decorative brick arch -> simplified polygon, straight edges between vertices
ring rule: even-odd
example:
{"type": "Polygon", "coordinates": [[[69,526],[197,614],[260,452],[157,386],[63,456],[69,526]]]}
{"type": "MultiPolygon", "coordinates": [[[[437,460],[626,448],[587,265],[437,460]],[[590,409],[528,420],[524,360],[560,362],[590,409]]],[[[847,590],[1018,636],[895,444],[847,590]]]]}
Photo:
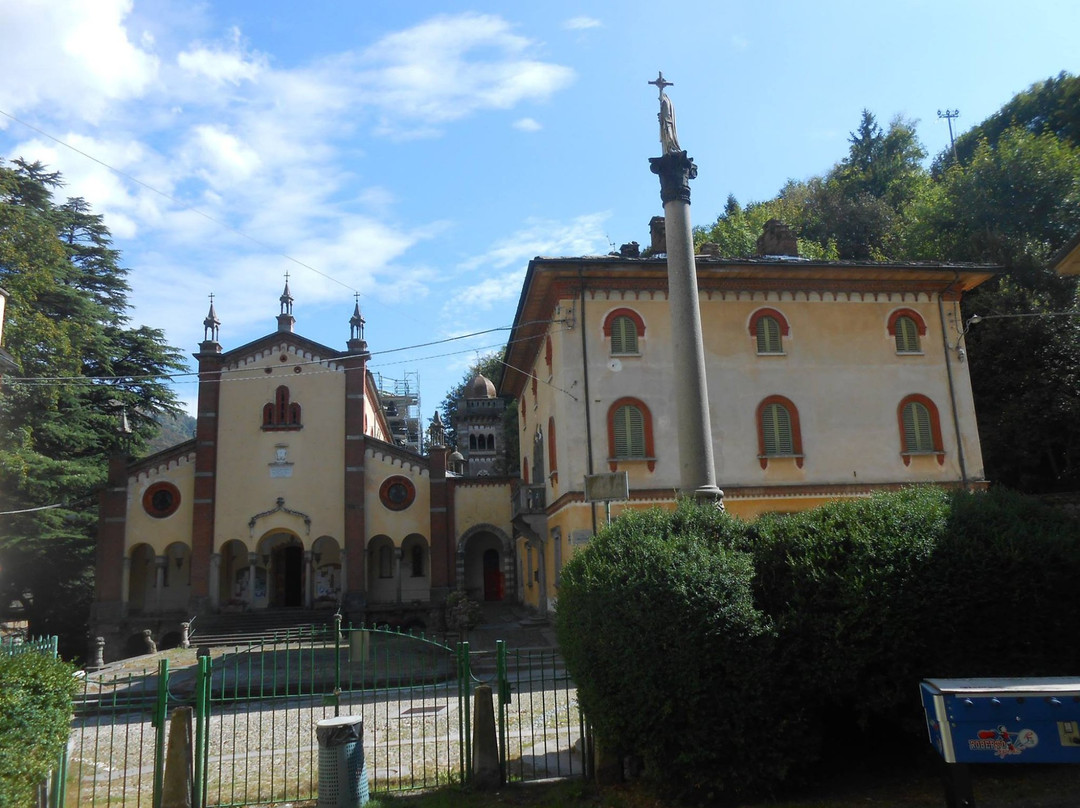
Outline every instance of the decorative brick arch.
{"type": "Polygon", "coordinates": [[[775,309],[771,308],[762,308],[755,311],[750,317],[748,324],[748,329],[750,336],[756,338],[758,322],[766,316],[771,317],[777,321],[780,329],[781,336],[785,337],[789,336],[790,329],[788,322],[782,313],[775,309]]]}
{"type": "Polygon", "coordinates": [[[896,332],[896,324],[898,319],[903,316],[909,317],[915,323],[919,337],[925,337],[927,332],[927,327],[925,321],[919,313],[912,309],[908,308],[902,308],[894,311],[890,314],[887,323],[888,334],[895,338],[896,332]]]}
{"type": "Polygon", "coordinates": [[[455,555],[455,585],[458,590],[463,590],[465,586],[466,564],[466,555],[469,542],[472,538],[481,533],[487,533],[496,537],[501,545],[501,570],[504,576],[507,594],[516,592],[515,572],[516,568],[513,538],[502,529],[490,523],[478,523],[468,528],[458,537],[455,555]]]}
{"type": "Polygon", "coordinates": [[[624,316],[630,319],[634,323],[639,339],[645,335],[645,324],[643,318],[634,310],[627,308],[618,308],[609,312],[606,316],[603,323],[603,332],[605,337],[611,338],[613,323],[617,317],[624,316]]]}

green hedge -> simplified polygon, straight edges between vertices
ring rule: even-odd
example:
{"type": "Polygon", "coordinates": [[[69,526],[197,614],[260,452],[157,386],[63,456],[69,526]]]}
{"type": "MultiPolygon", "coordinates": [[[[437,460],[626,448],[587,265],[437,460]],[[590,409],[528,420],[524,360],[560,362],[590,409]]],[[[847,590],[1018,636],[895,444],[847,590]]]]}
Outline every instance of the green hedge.
{"type": "Polygon", "coordinates": [[[36,789],[56,765],[61,751],[69,736],[73,694],[76,687],[73,666],[49,655],[30,652],[16,655],[0,654],[0,805],[15,808],[36,805],[36,789]]]}
{"type": "Polygon", "coordinates": [[[750,523],[685,502],[674,512],[626,513],[567,564],[562,576],[557,621],[560,644],[586,714],[607,743],[642,755],[650,774],[669,783],[715,794],[763,793],[796,773],[806,775],[842,732],[851,750],[879,745],[882,732],[905,732],[913,744],[926,742],[916,686],[925,677],[1059,675],[1080,671],[1080,651],[1068,640],[1080,614],[1075,582],[1080,581],[1080,533],[1077,523],[1036,501],[1009,492],[953,493],[928,487],[829,505],[796,515],[768,516],[750,523]]]}

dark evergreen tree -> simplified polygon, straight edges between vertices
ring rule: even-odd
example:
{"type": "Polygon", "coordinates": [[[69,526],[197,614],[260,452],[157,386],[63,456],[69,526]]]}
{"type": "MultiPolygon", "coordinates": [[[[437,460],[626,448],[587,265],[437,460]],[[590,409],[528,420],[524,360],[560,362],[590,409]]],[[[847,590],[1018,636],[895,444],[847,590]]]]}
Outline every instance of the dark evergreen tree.
{"type": "Polygon", "coordinates": [[[181,354],[166,344],[161,330],[128,326],[126,273],[103,220],[80,198],[57,204],[52,196],[63,185],[60,175],[19,159],[9,166],[0,165],[0,284],[9,294],[4,346],[19,364],[21,376],[7,378],[0,399],[0,500],[9,514],[0,517],[0,611],[15,611],[29,620],[32,634],[60,634],[67,653],[82,653],[92,582],[97,490],[104,482],[109,454],[118,451],[137,453],[157,431],[155,416],[177,409],[166,375],[183,367],[181,354]],[[126,419],[130,432],[119,429],[126,419]]]}

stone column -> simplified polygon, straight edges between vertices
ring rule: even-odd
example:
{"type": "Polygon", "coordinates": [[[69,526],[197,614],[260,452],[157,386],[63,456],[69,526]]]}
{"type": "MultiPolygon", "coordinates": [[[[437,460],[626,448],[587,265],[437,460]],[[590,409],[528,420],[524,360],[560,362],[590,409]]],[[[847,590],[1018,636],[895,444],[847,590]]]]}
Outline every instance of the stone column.
{"type": "Polygon", "coordinates": [[[303,555],[304,563],[304,607],[310,609],[313,604],[314,576],[313,556],[311,550],[306,550],[303,555]]]}
{"type": "Polygon", "coordinates": [[[161,612],[161,598],[164,585],[164,580],[165,570],[168,560],[167,556],[157,555],[155,561],[154,605],[155,611],[161,612]]]}
{"type": "Polygon", "coordinates": [[[212,611],[217,612],[220,607],[220,580],[221,570],[220,570],[222,558],[220,553],[213,553],[210,558],[209,581],[209,600],[212,611]]]}
{"type": "Polygon", "coordinates": [[[255,595],[254,591],[256,578],[256,566],[259,560],[258,554],[253,552],[249,552],[248,559],[248,583],[246,600],[249,608],[253,607],[254,603],[255,595]]]}
{"type": "Polygon", "coordinates": [[[403,548],[399,547],[394,547],[394,571],[396,582],[396,601],[399,605],[402,601],[402,568],[403,548]]]}
{"type": "Polygon", "coordinates": [[[697,167],[684,151],[672,151],[659,158],[650,158],[651,171],[659,175],[666,222],[668,281],[679,442],[680,488],[684,494],[722,502],[723,492],[716,486],[716,480],[695,259],[689,210],[690,200],[689,180],[697,176],[697,167]]]}

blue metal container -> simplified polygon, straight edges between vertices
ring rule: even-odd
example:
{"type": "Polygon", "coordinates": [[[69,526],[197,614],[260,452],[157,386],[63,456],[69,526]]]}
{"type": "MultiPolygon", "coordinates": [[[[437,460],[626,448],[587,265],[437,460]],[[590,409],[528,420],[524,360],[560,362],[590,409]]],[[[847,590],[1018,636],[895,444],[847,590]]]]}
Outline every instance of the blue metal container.
{"type": "Polygon", "coordinates": [[[1080,763],[1080,678],[1066,677],[1028,678],[927,679],[920,686],[930,740],[946,763],[1080,763]]]}

